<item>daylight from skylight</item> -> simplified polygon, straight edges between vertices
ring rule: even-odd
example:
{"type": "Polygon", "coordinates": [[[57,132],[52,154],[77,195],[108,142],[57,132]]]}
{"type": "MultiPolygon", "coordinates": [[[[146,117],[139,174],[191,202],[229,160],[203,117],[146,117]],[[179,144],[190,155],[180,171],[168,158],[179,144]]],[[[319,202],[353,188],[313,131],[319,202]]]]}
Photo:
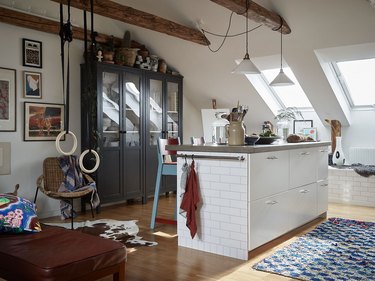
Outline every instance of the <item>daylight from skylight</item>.
{"type": "MultiPolygon", "coordinates": [[[[303,90],[297,80],[291,69],[288,67],[283,68],[285,74],[296,84],[289,86],[282,86],[270,87],[272,91],[280,101],[285,107],[311,108],[312,106],[303,90]]],[[[262,72],[268,84],[276,77],[280,70],[281,69],[269,69],[267,70],[263,70],[262,72]]]]}
{"type": "Polygon", "coordinates": [[[349,95],[349,100],[350,98],[354,106],[369,106],[375,104],[375,81],[374,77],[375,69],[375,58],[369,59],[350,61],[338,62],[336,63],[343,79],[345,83],[341,83],[347,95],[349,95]]]}

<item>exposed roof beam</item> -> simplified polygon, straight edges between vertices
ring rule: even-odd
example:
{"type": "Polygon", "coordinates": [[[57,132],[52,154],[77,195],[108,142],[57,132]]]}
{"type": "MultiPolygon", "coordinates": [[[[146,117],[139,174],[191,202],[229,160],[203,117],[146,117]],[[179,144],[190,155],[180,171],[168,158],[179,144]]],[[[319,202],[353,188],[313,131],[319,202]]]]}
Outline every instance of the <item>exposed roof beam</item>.
{"type": "MultiPolygon", "coordinates": [[[[187,27],[160,17],[126,6],[117,3],[109,0],[94,0],[94,13],[116,20],[148,29],[159,32],[182,39],[203,45],[209,45],[210,43],[203,33],[194,28],[187,27]]],[[[82,10],[85,7],[84,3],[87,3],[87,10],[90,12],[89,1],[81,0],[71,0],[71,6],[82,10]]],[[[68,0],[50,0],[59,3],[67,4],[68,0]]]]}
{"type": "MultiPolygon", "coordinates": [[[[58,35],[60,30],[60,23],[52,20],[37,16],[27,13],[20,12],[15,10],[0,7],[0,22],[2,22],[22,27],[27,28],[58,35]]],[[[73,37],[76,39],[84,40],[84,29],[73,26],[73,37]]],[[[109,41],[111,36],[103,34],[97,34],[96,41],[100,43],[105,43],[109,41]]],[[[115,43],[118,43],[120,46],[121,38],[115,38],[115,43]]]]}
{"type": "MultiPolygon", "coordinates": [[[[246,1],[249,1],[249,6],[248,17],[249,19],[262,24],[272,29],[273,30],[277,30],[280,26],[280,17],[278,14],[268,10],[265,8],[257,4],[253,1],[245,0],[210,0],[213,2],[241,15],[246,15],[245,13],[246,1]]],[[[283,18],[282,34],[287,34],[291,33],[291,29],[287,23],[283,18]]]]}

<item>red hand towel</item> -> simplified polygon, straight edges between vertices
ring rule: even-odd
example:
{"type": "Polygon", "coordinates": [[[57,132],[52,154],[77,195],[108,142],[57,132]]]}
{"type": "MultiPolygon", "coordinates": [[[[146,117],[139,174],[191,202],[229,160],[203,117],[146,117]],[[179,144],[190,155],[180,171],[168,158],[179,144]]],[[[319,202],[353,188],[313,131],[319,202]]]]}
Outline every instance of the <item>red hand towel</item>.
{"type": "Polygon", "coordinates": [[[196,214],[197,205],[200,201],[198,190],[198,182],[194,167],[194,160],[193,160],[190,167],[190,173],[188,177],[186,188],[181,204],[180,208],[186,211],[186,225],[190,230],[191,237],[194,238],[197,231],[196,214]]]}

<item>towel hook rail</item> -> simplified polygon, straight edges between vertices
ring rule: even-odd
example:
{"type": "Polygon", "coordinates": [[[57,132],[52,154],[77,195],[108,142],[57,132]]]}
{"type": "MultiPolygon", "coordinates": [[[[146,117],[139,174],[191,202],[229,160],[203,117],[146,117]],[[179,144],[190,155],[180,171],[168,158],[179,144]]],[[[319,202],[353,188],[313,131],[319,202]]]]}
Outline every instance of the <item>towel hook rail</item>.
{"type": "Polygon", "coordinates": [[[245,157],[241,155],[242,156],[224,156],[206,155],[205,155],[187,154],[177,154],[177,157],[181,157],[186,159],[186,157],[190,157],[193,159],[198,159],[196,158],[203,159],[209,159],[226,160],[233,160],[244,161],[245,159],[245,157]]]}

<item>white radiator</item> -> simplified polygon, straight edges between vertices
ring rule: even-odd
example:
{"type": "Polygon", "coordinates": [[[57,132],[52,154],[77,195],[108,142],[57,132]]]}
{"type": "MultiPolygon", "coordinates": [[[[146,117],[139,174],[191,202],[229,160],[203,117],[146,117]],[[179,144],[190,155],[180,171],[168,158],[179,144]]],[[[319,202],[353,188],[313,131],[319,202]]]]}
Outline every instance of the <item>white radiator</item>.
{"type": "Polygon", "coordinates": [[[357,163],[368,165],[375,165],[375,147],[351,147],[349,151],[349,154],[350,164],[357,163]]]}

